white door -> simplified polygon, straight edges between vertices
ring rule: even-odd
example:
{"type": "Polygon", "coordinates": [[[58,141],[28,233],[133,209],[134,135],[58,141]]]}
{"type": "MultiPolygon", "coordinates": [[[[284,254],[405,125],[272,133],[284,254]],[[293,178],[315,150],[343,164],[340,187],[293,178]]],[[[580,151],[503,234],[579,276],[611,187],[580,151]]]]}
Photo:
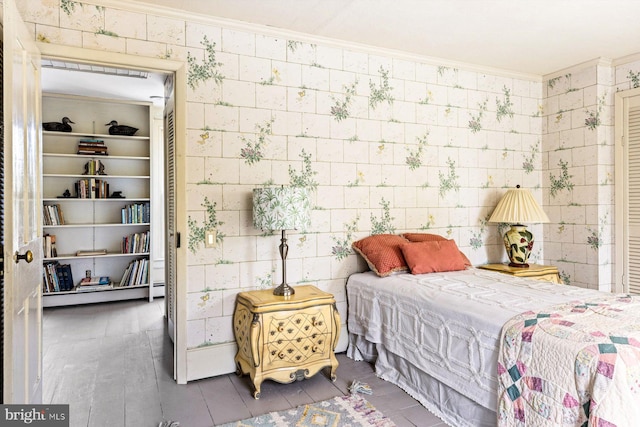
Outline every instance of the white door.
{"type": "Polygon", "coordinates": [[[3,391],[3,403],[41,403],[42,397],[42,347],[42,306],[41,297],[42,261],[40,201],[41,197],[40,170],[41,147],[40,116],[40,55],[19,16],[13,0],[4,0],[2,21],[3,29],[3,136],[4,182],[3,191],[4,219],[2,227],[4,241],[3,256],[4,260],[3,391]]]}

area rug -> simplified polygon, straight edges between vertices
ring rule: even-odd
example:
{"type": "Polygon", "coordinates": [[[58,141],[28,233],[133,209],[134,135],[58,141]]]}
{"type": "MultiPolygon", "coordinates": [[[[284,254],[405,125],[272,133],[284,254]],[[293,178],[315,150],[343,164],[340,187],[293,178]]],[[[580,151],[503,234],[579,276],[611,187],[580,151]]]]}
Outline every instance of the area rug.
{"type": "Polygon", "coordinates": [[[288,427],[395,427],[394,423],[380,412],[364,398],[355,394],[344,396],[340,396],[325,401],[302,406],[292,409],[270,413],[245,420],[224,424],[218,427],[252,427],[263,426],[288,427]]]}

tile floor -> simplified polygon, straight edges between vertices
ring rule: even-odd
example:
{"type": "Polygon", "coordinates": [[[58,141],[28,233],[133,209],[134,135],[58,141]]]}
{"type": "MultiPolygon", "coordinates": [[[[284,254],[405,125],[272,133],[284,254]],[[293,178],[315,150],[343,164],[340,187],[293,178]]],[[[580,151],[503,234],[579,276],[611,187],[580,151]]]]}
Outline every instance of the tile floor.
{"type": "Polygon", "coordinates": [[[370,364],[351,360],[343,354],[337,355],[340,365],[337,372],[338,378],[334,384],[321,373],[307,380],[290,384],[281,384],[270,381],[263,382],[260,400],[253,399],[248,378],[232,374],[191,382],[186,385],[176,385],[172,375],[172,346],[165,330],[163,314],[164,300],[158,299],[151,303],[144,301],[129,301],[58,308],[49,308],[44,310],[43,395],[44,402],[70,404],[71,427],[157,427],[159,422],[165,420],[178,420],[181,427],[209,427],[274,411],[286,409],[348,393],[348,385],[354,380],[369,383],[375,394],[364,397],[399,426],[444,427],[443,423],[398,387],[377,378],[370,364]]]}

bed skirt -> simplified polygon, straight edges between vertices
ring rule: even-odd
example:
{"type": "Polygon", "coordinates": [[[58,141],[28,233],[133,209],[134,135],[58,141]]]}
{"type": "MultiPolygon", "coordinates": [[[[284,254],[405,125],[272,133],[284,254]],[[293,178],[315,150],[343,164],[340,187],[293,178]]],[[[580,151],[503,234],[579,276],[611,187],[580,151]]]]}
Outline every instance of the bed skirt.
{"type": "Polygon", "coordinates": [[[347,357],[357,361],[363,360],[374,364],[377,376],[398,386],[419,402],[426,408],[452,427],[496,427],[496,413],[476,403],[454,389],[442,383],[404,359],[385,349],[384,345],[369,342],[362,336],[349,333],[349,344],[347,350],[347,357]]]}

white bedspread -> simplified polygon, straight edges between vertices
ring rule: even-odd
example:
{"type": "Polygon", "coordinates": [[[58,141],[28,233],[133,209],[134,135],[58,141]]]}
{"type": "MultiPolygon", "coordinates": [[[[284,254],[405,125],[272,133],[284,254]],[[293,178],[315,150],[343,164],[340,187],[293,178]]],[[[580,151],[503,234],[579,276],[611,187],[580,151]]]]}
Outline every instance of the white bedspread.
{"type": "MultiPolygon", "coordinates": [[[[380,278],[371,272],[353,274],[347,282],[348,314],[348,328],[350,335],[364,337],[367,341],[379,345],[486,408],[495,412],[497,403],[497,353],[502,326],[512,317],[527,310],[535,310],[557,304],[602,295],[596,291],[522,278],[482,269],[471,268],[463,271],[417,275],[406,273],[380,278]]],[[[359,354],[350,339],[350,355],[359,354]]]]}

